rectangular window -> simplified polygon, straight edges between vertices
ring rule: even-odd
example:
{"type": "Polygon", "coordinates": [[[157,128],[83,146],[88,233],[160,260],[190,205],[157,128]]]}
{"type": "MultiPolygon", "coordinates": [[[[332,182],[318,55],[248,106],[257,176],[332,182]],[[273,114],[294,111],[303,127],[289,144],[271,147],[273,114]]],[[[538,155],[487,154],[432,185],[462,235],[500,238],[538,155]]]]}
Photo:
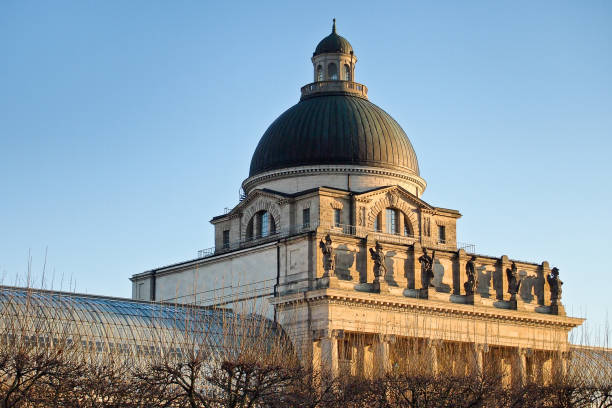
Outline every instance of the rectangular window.
{"type": "Polygon", "coordinates": [[[438,226],[438,233],[439,243],[446,243],[446,237],[445,230],[445,226],[438,226]]]}
{"type": "Polygon", "coordinates": [[[144,291],[144,282],[137,284],[137,293],[136,295],[138,300],[145,300],[144,291]]]}
{"type": "Polygon", "coordinates": [[[334,224],[337,228],[338,227],[341,225],[341,210],[339,209],[334,209],[334,224]]]}
{"type": "Polygon", "coordinates": [[[310,226],[310,208],[305,208],[304,210],[303,208],[302,214],[303,228],[309,228],[310,226]]]}
{"type": "Polygon", "coordinates": [[[390,234],[397,234],[398,232],[398,223],[397,210],[391,208],[387,208],[386,211],[386,232],[390,234]]]}
{"type": "Polygon", "coordinates": [[[228,230],[224,230],[223,233],[223,247],[224,249],[228,249],[230,246],[230,231],[228,230]]]}

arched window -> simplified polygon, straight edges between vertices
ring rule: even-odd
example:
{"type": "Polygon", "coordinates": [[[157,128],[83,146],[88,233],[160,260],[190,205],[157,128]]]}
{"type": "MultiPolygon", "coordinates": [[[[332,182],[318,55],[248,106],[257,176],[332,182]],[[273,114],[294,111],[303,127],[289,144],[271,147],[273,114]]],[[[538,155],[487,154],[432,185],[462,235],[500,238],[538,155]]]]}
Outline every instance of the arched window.
{"type": "Polygon", "coordinates": [[[324,76],[323,67],[320,65],[318,65],[317,68],[316,77],[316,81],[322,81],[324,80],[324,76]]]}
{"type": "Polygon", "coordinates": [[[276,226],[273,218],[269,212],[265,211],[259,211],[252,217],[247,226],[246,231],[246,239],[249,240],[255,238],[259,238],[266,237],[272,235],[276,233],[276,226]]]}
{"type": "Polygon", "coordinates": [[[255,217],[252,217],[247,226],[246,231],[246,239],[249,240],[253,239],[254,235],[254,221],[255,217]]]}
{"type": "Polygon", "coordinates": [[[407,218],[404,215],[404,230],[403,232],[404,236],[411,236],[413,235],[407,218]]]}
{"type": "Polygon", "coordinates": [[[351,72],[350,67],[348,64],[344,64],[344,80],[349,81],[351,81],[351,72]]]}
{"type": "Polygon", "coordinates": [[[392,208],[386,208],[386,225],[385,232],[389,234],[399,234],[399,210],[392,208]]]}
{"type": "Polygon", "coordinates": [[[374,229],[375,231],[379,231],[381,230],[380,226],[381,226],[382,213],[379,213],[374,220],[374,229]]]}
{"type": "Polygon", "coordinates": [[[331,80],[338,80],[338,69],[335,63],[330,63],[328,66],[328,79],[331,80]]]}
{"type": "Polygon", "coordinates": [[[411,227],[405,214],[398,209],[389,207],[384,210],[384,220],[383,217],[383,210],[378,214],[374,221],[374,230],[380,232],[397,235],[403,234],[405,236],[412,236],[411,227]],[[403,229],[402,227],[402,223],[401,219],[403,219],[403,229]]]}

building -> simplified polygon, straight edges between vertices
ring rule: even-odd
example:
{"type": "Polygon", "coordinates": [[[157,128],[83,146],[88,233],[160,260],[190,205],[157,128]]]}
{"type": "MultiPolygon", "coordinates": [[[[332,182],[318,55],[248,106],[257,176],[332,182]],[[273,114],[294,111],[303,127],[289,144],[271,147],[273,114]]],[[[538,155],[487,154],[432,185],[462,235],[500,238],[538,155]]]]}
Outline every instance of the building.
{"type": "Polygon", "coordinates": [[[422,197],[427,185],[420,173],[417,156],[406,134],[394,119],[368,99],[368,87],[355,81],[357,57],[350,43],[336,32],[335,21],[330,35],[319,42],[312,56],[313,82],[302,87],[300,101],[277,118],[264,133],[252,157],[249,175],[242,184],[244,195],[235,208],[210,220],[215,228],[215,248],[199,251],[198,258],[133,275],[133,298],[143,300],[166,301],[237,307],[256,300],[268,300],[274,307],[274,316],[305,357],[337,374],[344,370],[354,373],[383,370],[411,358],[403,350],[415,350],[426,343],[432,370],[447,369],[461,372],[487,364],[508,373],[516,381],[544,379],[552,373],[565,371],[570,349],[568,332],[582,323],[582,319],[567,317],[563,309],[558,271],[547,262],[531,263],[500,256],[477,255],[473,246],[457,242],[456,224],[461,212],[429,204],[422,197]]]}

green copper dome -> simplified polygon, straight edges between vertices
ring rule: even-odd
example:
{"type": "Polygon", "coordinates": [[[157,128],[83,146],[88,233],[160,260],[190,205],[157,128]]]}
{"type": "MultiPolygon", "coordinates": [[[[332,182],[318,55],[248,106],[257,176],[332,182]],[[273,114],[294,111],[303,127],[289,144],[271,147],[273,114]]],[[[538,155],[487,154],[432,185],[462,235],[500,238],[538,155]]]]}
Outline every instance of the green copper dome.
{"type": "Polygon", "coordinates": [[[302,100],[286,111],[271,124],[262,137],[253,155],[249,173],[250,177],[266,171],[298,166],[315,165],[357,165],[387,168],[419,176],[419,171],[417,157],[409,139],[398,123],[386,112],[366,99],[357,96],[323,93],[302,100]]]}
{"type": "Polygon", "coordinates": [[[348,54],[354,51],[350,43],[345,38],[341,36],[336,33],[335,18],[333,21],[332,33],[320,41],[315,50],[313,56],[326,53],[344,53],[348,54]]]}

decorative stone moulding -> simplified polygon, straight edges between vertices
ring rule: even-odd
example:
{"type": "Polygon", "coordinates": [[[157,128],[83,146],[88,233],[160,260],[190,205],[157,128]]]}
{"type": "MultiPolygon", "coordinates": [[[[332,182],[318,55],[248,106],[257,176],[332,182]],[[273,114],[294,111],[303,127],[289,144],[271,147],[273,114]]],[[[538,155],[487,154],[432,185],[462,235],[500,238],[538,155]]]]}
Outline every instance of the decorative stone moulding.
{"type": "MultiPolygon", "coordinates": [[[[313,166],[301,166],[268,171],[255,175],[244,180],[242,186],[247,195],[253,190],[272,181],[303,176],[330,175],[372,176],[378,179],[377,184],[385,184],[379,179],[382,177],[389,178],[389,185],[396,184],[403,185],[408,191],[413,190],[409,187],[415,188],[418,196],[422,195],[425,190],[427,185],[424,179],[414,174],[390,169],[375,167],[332,165],[317,165],[313,166]]],[[[346,185],[340,186],[321,184],[330,187],[346,188],[346,185]]]]}

